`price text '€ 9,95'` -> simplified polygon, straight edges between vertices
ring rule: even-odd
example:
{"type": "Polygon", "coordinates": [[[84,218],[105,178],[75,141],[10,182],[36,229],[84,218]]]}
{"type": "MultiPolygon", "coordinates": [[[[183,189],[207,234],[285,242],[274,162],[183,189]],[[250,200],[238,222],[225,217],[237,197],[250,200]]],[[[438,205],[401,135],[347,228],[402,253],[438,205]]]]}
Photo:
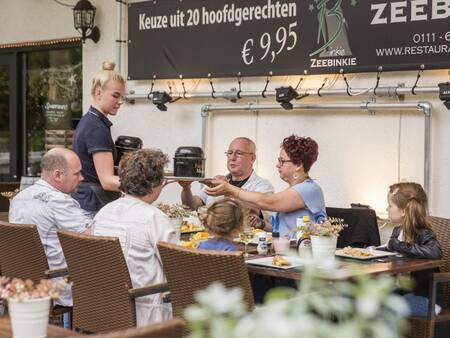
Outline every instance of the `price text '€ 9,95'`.
{"type": "Polygon", "coordinates": [[[257,59],[259,54],[263,55],[258,59],[261,61],[269,57],[272,64],[278,55],[284,51],[288,52],[294,49],[298,41],[297,34],[295,30],[297,26],[297,21],[292,23],[288,27],[280,26],[272,36],[269,32],[265,32],[258,38],[250,38],[245,41],[242,48],[241,54],[243,61],[246,65],[252,65],[257,59]]]}

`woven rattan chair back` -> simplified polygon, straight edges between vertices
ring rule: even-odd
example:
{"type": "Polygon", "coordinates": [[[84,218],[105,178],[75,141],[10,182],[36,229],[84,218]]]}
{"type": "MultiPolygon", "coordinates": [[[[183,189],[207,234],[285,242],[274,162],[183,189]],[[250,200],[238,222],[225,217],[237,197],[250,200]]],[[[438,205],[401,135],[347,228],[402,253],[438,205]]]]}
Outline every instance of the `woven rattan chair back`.
{"type": "Polygon", "coordinates": [[[174,319],[152,325],[138,328],[129,329],[122,331],[90,336],[92,338],[180,338],[183,336],[183,332],[185,325],[183,321],[179,319],[174,319]]]}
{"type": "Polygon", "coordinates": [[[162,260],[164,270],[168,283],[174,316],[183,317],[183,310],[190,305],[195,303],[194,298],[194,293],[207,287],[213,282],[217,281],[223,283],[227,288],[238,287],[243,288],[245,300],[249,310],[253,309],[254,303],[251,286],[248,273],[246,267],[244,257],[242,252],[225,252],[201,250],[189,249],[164,242],[158,242],[157,246],[162,260]]]}
{"type": "Polygon", "coordinates": [[[26,279],[30,279],[37,283],[42,279],[46,278],[45,271],[49,269],[45,252],[41,242],[37,227],[34,225],[13,224],[5,222],[0,222],[0,264],[3,277],[4,276],[26,279]]]}
{"type": "MultiPolygon", "coordinates": [[[[428,217],[431,224],[439,242],[443,253],[443,263],[439,271],[447,273],[450,272],[450,219],[441,218],[437,217],[428,217]]],[[[450,285],[447,283],[442,284],[443,294],[443,302],[444,308],[450,308],[450,285]]]]}
{"type": "MultiPolygon", "coordinates": [[[[440,268],[440,272],[446,273],[450,273],[450,219],[446,219],[432,216],[428,217],[428,218],[439,242],[444,256],[442,257],[443,263],[440,268]]],[[[436,320],[430,320],[426,317],[410,317],[409,322],[410,326],[407,338],[431,338],[435,337],[435,324],[436,320]]],[[[442,322],[448,320],[450,301],[450,288],[447,282],[441,284],[443,295],[443,309],[437,322],[442,322]]],[[[442,323],[445,325],[449,323],[442,323]]]]}
{"type": "Polygon", "coordinates": [[[128,270],[118,238],[108,237],[101,237],[79,234],[66,231],[58,230],[58,235],[66,260],[72,285],[73,305],[73,327],[84,332],[98,333],[126,329],[136,325],[135,303],[129,296],[128,291],[132,286],[128,270]]]}

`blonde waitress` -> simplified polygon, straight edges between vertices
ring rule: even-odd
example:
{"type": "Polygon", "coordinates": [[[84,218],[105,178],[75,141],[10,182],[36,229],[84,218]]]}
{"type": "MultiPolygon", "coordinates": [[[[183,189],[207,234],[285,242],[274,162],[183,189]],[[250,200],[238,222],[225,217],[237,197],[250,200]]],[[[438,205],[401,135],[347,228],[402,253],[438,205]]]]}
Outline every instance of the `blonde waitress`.
{"type": "Polygon", "coordinates": [[[77,191],[72,195],[80,204],[83,209],[95,213],[106,204],[120,197],[119,189],[119,178],[114,173],[114,160],[117,155],[110,129],[112,124],[107,116],[115,116],[123,102],[123,98],[125,91],[125,79],[114,70],[115,66],[114,62],[104,61],[101,70],[93,77],[91,90],[92,102],[88,111],[82,118],[76,128],[73,145],[73,149],[78,155],[82,164],[82,173],[84,180],[77,191]]]}

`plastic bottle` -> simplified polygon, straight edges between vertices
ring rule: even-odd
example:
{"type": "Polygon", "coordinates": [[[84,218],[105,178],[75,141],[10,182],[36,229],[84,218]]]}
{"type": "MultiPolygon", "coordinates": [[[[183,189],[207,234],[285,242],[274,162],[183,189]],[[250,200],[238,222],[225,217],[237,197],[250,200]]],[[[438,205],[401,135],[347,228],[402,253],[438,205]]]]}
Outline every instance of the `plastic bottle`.
{"type": "MultiPolygon", "coordinates": [[[[311,240],[309,236],[305,235],[305,231],[299,231],[298,234],[299,236],[297,244],[298,255],[301,257],[311,257],[312,252],[311,249],[311,240]]],[[[311,222],[310,218],[308,215],[304,215],[302,219],[301,220],[302,226],[306,228],[311,222]]],[[[297,222],[299,222],[299,218],[298,217],[297,222]]]]}
{"type": "Polygon", "coordinates": [[[303,221],[303,217],[297,217],[296,222],[296,235],[295,239],[298,241],[296,242],[300,241],[301,237],[302,237],[303,231],[302,229],[304,224],[303,221]]]}
{"type": "Polygon", "coordinates": [[[268,248],[266,238],[265,236],[260,236],[258,242],[257,251],[259,255],[267,255],[268,251],[268,248]]]}
{"type": "Polygon", "coordinates": [[[277,240],[278,242],[280,238],[279,225],[279,217],[278,213],[274,213],[276,214],[272,215],[272,244],[271,248],[275,251],[275,247],[277,246],[277,240]]]}
{"type": "Polygon", "coordinates": [[[302,218],[303,224],[304,225],[306,226],[310,224],[311,222],[310,217],[308,215],[304,215],[302,218]]]}
{"type": "MultiPolygon", "coordinates": [[[[272,232],[273,236],[274,234],[278,233],[279,234],[279,218],[278,213],[274,214],[276,215],[272,215],[272,232]]],[[[279,237],[279,235],[278,236],[274,235],[276,236],[274,237],[279,237]]]]}

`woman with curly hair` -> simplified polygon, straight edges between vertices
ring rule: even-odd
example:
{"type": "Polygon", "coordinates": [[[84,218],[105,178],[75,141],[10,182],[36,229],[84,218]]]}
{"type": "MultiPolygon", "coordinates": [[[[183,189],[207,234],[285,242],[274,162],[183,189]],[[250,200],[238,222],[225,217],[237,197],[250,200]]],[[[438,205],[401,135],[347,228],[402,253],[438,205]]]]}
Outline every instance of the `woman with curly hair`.
{"type": "Polygon", "coordinates": [[[206,189],[206,192],[211,195],[226,195],[231,196],[255,207],[264,210],[277,212],[275,217],[278,219],[280,236],[293,236],[296,229],[296,219],[308,215],[314,222],[320,222],[326,218],[325,203],[323,193],[320,187],[309,175],[309,170],[318,157],[318,145],[313,139],[291,135],[283,140],[280,151],[277,165],[276,165],[281,179],[288,183],[289,187],[280,192],[270,195],[247,191],[231,185],[223,180],[216,179],[211,182],[212,187],[206,189]]]}
{"type": "MultiPolygon", "coordinates": [[[[120,190],[126,195],[104,206],[96,215],[93,221],[91,233],[98,236],[113,236],[119,238],[129,271],[133,287],[141,287],[165,282],[165,277],[156,244],[159,240],[171,243],[177,243],[175,229],[167,216],[152,204],[159,196],[163,187],[164,178],[163,173],[164,167],[168,161],[168,156],[159,150],[143,149],[129,154],[123,157],[119,166],[120,190]]],[[[170,303],[164,303],[161,294],[136,298],[137,327],[162,321],[171,318],[172,313],[170,303]]]]}

